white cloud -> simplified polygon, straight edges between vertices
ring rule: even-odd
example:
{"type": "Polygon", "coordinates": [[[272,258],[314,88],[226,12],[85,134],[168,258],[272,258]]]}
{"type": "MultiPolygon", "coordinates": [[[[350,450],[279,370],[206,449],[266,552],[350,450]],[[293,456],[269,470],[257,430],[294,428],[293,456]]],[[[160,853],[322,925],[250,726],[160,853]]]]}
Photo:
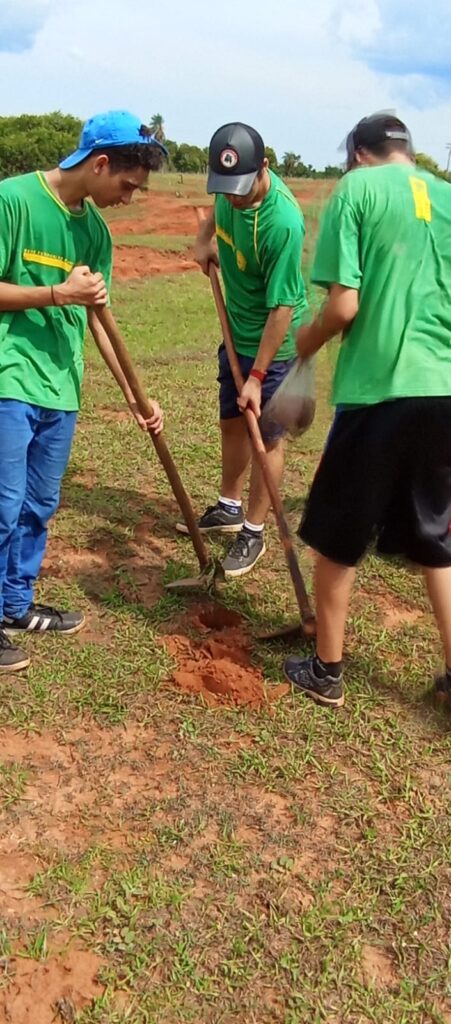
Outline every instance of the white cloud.
{"type": "Polygon", "coordinates": [[[0,91],[3,113],[40,112],[57,108],[84,117],[108,107],[128,107],[147,120],[157,110],[164,115],[169,137],[204,145],[220,122],[239,118],[254,124],[281,156],[285,150],[292,149],[317,166],[341,160],[337,145],[359,117],[382,108],[395,108],[412,126],[417,146],[444,162],[446,155],[444,147],[451,130],[451,91],[437,97],[427,78],[422,77],[423,110],[414,99],[411,75],[397,76],[376,69],[360,54],[380,37],[378,18],[386,19],[385,0],[360,0],[343,0],[338,11],[336,0],[285,0],[279,13],[255,0],[229,2],[227,19],[209,0],[174,0],[157,8],[140,0],[78,0],[77,10],[56,0],[48,0],[45,23],[37,34],[32,49],[26,53],[0,53],[0,91]]]}
{"type": "Polygon", "coordinates": [[[382,24],[378,5],[376,0],[352,0],[349,4],[339,6],[335,13],[338,24],[338,36],[346,44],[368,45],[374,40],[382,24]]]}
{"type": "Polygon", "coordinates": [[[3,0],[0,9],[0,52],[22,53],[32,48],[38,32],[45,22],[51,7],[52,0],[3,0]]]}

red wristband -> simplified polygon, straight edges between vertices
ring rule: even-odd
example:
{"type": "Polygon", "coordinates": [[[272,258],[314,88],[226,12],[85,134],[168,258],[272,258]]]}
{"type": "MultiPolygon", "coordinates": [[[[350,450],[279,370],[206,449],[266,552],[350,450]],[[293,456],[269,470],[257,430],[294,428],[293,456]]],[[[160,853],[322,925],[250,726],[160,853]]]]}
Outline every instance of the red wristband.
{"type": "Polygon", "coordinates": [[[266,377],[267,373],[266,371],[261,371],[253,367],[250,372],[248,376],[253,377],[256,379],[261,383],[263,383],[266,377]]]}

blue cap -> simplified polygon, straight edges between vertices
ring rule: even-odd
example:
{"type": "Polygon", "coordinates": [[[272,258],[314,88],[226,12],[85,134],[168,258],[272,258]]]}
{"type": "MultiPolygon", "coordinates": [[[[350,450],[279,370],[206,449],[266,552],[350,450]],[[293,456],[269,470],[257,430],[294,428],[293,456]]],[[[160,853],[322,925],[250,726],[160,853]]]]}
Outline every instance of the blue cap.
{"type": "Polygon", "coordinates": [[[140,119],[127,111],[119,110],[98,114],[91,118],[84,124],[80,137],[78,149],[63,160],[59,166],[63,169],[70,169],[78,164],[95,151],[110,147],[128,146],[137,144],[158,146],[166,155],[168,151],[156,138],[148,132],[140,119]]]}

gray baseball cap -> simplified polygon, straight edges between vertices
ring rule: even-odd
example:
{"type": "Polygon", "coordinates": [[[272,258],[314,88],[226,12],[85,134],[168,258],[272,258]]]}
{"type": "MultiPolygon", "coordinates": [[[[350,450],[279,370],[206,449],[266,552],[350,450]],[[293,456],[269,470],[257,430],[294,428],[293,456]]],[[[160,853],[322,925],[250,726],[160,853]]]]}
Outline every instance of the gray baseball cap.
{"type": "Polygon", "coordinates": [[[209,168],[207,184],[207,192],[241,196],[247,195],[251,190],[258,173],[261,169],[265,158],[265,148],[263,140],[259,133],[252,127],[240,122],[234,122],[221,126],[212,137],[209,148],[209,168]]]}

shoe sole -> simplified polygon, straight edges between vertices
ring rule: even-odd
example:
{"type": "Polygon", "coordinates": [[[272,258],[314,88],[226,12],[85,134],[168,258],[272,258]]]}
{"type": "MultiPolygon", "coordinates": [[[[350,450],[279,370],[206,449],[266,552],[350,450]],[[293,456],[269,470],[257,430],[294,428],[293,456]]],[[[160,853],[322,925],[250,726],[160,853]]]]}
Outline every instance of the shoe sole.
{"type": "Polygon", "coordinates": [[[84,617],[81,622],[75,626],[68,629],[61,630],[53,629],[40,630],[36,629],[32,630],[17,629],[7,626],[3,628],[3,632],[10,636],[16,637],[19,635],[29,635],[27,636],[37,635],[41,636],[48,635],[54,635],[56,634],[64,636],[74,635],[84,628],[86,624],[86,620],[84,617]]]}
{"type": "Polygon", "coordinates": [[[264,543],[263,547],[251,565],[235,570],[228,570],[224,568],[224,573],[226,578],[237,578],[242,576],[252,571],[255,566],[261,557],[265,554],[266,550],[266,546],[264,543]]]}
{"type": "MultiPolygon", "coordinates": [[[[241,532],[243,526],[242,522],[236,525],[204,527],[198,527],[201,534],[217,533],[224,534],[233,534],[241,532]]],[[[189,535],[189,531],[185,523],[177,523],[175,527],[176,531],[184,535],[189,535]]]]}
{"type": "Polygon", "coordinates": [[[22,670],[26,668],[30,665],[31,660],[30,658],[26,658],[19,662],[6,666],[0,665],[0,673],[9,673],[18,671],[22,670]]]}
{"type": "Polygon", "coordinates": [[[295,692],[303,694],[322,706],[332,708],[339,708],[344,706],[344,695],[338,698],[328,698],[323,696],[312,690],[303,687],[299,687],[295,685],[286,672],[284,672],[284,676],[287,681],[295,692]]]}

